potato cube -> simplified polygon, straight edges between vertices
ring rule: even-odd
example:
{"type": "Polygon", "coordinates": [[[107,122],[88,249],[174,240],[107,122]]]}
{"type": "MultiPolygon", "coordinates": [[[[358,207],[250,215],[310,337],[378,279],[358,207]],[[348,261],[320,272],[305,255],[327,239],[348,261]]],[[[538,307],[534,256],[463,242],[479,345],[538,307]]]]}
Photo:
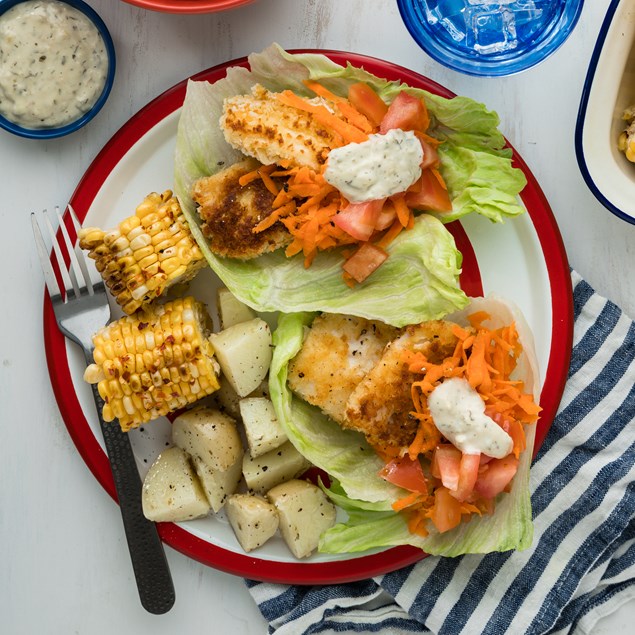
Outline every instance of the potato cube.
{"type": "Polygon", "coordinates": [[[172,427],[172,437],[175,444],[190,455],[194,466],[213,511],[218,512],[223,506],[228,496],[234,493],[241,478],[243,449],[241,439],[234,420],[219,411],[208,408],[196,408],[181,415],[174,420],[172,427]]]}
{"type": "Polygon", "coordinates": [[[280,483],[292,479],[306,471],[311,465],[294,447],[288,440],[285,444],[265,454],[255,458],[246,453],[243,458],[242,470],[248,489],[258,493],[263,493],[280,483]]]}
{"type": "Polygon", "coordinates": [[[240,398],[225,376],[220,375],[219,380],[219,389],[213,393],[213,399],[220,410],[235,419],[240,419],[240,408],[239,406],[240,398]]]}
{"type": "Polygon", "coordinates": [[[252,309],[238,299],[226,288],[223,287],[218,290],[217,297],[217,306],[220,320],[221,328],[225,329],[236,324],[251,320],[257,316],[252,309]]]}
{"type": "MultiPolygon", "coordinates": [[[[239,403],[241,399],[225,377],[220,374],[219,381],[219,389],[213,393],[213,398],[218,408],[224,413],[237,420],[241,418],[241,415],[239,403]]],[[[268,381],[264,380],[247,397],[269,397],[269,392],[268,381]]]]}
{"type": "Polygon", "coordinates": [[[243,454],[242,442],[234,420],[220,411],[204,407],[187,411],[176,418],[172,425],[172,437],[175,444],[195,459],[200,460],[214,470],[224,471],[230,468],[243,454]]]}
{"type": "Polygon", "coordinates": [[[245,397],[259,386],[267,374],[272,356],[272,342],[271,331],[268,324],[259,317],[254,319],[234,325],[210,336],[210,340],[214,348],[216,358],[224,375],[240,397],[245,397]]]}
{"type": "Polygon", "coordinates": [[[201,481],[201,484],[213,511],[216,513],[224,506],[229,496],[235,492],[241,479],[242,473],[242,457],[238,457],[234,464],[224,471],[214,469],[207,464],[195,458],[192,459],[196,473],[201,481]]]}
{"type": "Polygon", "coordinates": [[[308,557],[317,547],[322,533],[334,525],[336,518],[336,508],[320,488],[307,481],[294,479],[273,488],[267,493],[267,497],[274,505],[278,511],[280,522],[279,528],[283,538],[291,551],[298,558],[308,557]]]}
{"type": "Polygon", "coordinates": [[[272,403],[269,399],[262,397],[249,397],[239,401],[240,412],[251,457],[257,457],[280,446],[288,440],[287,436],[278,420],[272,403]]]}
{"type": "Polygon", "coordinates": [[[242,548],[248,552],[260,547],[276,533],[279,523],[278,513],[273,505],[261,497],[248,494],[235,494],[228,498],[226,509],[227,517],[242,548]]]}
{"type": "Polygon", "coordinates": [[[162,452],[151,466],[144,481],[142,489],[142,508],[144,516],[152,521],[159,522],[168,521],[175,522],[189,520],[207,515],[210,510],[210,505],[186,453],[181,448],[171,447],[162,452]]]}

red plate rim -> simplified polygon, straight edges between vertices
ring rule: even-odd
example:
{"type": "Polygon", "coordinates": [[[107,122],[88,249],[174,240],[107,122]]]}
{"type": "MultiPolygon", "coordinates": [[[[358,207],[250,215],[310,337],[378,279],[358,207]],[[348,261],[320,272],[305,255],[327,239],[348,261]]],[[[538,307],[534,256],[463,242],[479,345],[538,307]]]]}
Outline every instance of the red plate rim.
{"type": "Polygon", "coordinates": [[[123,0],[127,3],[142,8],[160,12],[185,14],[208,13],[218,12],[233,9],[253,2],[256,0],[123,0]]]}
{"type": "MultiPolygon", "coordinates": [[[[375,554],[327,562],[283,562],[264,560],[223,549],[198,538],[174,523],[158,523],[158,530],[163,541],[180,552],[205,564],[229,573],[253,579],[281,583],[306,584],[328,584],[349,582],[387,573],[418,561],[425,555],[418,549],[408,546],[395,547],[375,554]]],[[[537,429],[535,451],[541,446],[556,413],[567,377],[573,336],[573,310],[571,281],[565,249],[558,227],[547,200],[531,171],[513,147],[513,164],[523,171],[527,179],[527,185],[521,195],[537,234],[545,258],[552,296],[552,343],[541,399],[543,411],[537,429]]],[[[116,496],[108,459],[87,423],[74,390],[67,357],[65,339],[57,327],[50,301],[45,293],[43,309],[43,326],[48,368],[56,400],[68,430],[85,463],[99,482],[116,502],[116,496]]],[[[112,170],[129,149],[154,126],[182,105],[188,80],[184,80],[162,94],[139,111],[110,139],[88,168],[71,198],[70,203],[82,221],[102,185],[112,170]]],[[[437,83],[404,67],[372,57],[332,50],[305,49],[294,52],[325,54],[339,64],[351,63],[388,80],[397,80],[452,99],[456,95],[437,83]]],[[[247,57],[224,63],[194,75],[189,79],[214,81],[224,76],[229,66],[248,65],[247,57]]],[[[471,280],[470,284],[480,286],[480,281],[471,280]]]]}

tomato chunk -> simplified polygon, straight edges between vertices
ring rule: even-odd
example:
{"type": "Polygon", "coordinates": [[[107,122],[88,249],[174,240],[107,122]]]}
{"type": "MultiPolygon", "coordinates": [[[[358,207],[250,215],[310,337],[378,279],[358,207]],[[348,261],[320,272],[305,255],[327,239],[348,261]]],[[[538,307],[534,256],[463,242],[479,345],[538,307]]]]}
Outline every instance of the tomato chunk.
{"type": "Polygon", "coordinates": [[[443,486],[450,490],[455,490],[458,486],[460,474],[461,451],[450,444],[441,444],[436,447],[433,456],[431,469],[433,476],[441,479],[443,486]]]}
{"type": "Polygon", "coordinates": [[[376,230],[381,231],[388,228],[393,224],[397,217],[397,213],[395,207],[391,201],[387,201],[381,211],[376,222],[375,227],[376,230]]]}
{"type": "Polygon", "coordinates": [[[359,82],[350,86],[348,93],[348,99],[355,108],[369,119],[374,126],[378,127],[388,110],[388,106],[384,102],[371,87],[364,83],[359,82]]]}
{"type": "Polygon", "coordinates": [[[452,210],[452,204],[448,192],[441,184],[431,169],[425,169],[420,178],[409,190],[405,195],[405,201],[409,207],[421,210],[440,211],[448,211],[452,210]]]}
{"type": "Polygon", "coordinates": [[[396,458],[391,461],[379,472],[379,476],[385,480],[393,484],[413,492],[418,492],[426,494],[428,490],[426,480],[419,459],[411,460],[407,455],[401,458],[396,458]]]}
{"type": "Polygon", "coordinates": [[[362,241],[367,241],[375,230],[376,224],[383,207],[385,199],[380,199],[358,203],[349,203],[346,207],[333,217],[333,222],[344,231],[357,240],[362,241]]]}
{"type": "Polygon", "coordinates": [[[444,487],[440,487],[434,492],[435,501],[432,509],[431,520],[439,532],[449,531],[459,525],[461,521],[461,505],[459,501],[451,495],[450,491],[444,487]]]}
{"type": "Polygon", "coordinates": [[[433,476],[440,478],[444,487],[448,489],[453,497],[460,501],[465,501],[473,491],[478,475],[481,464],[481,454],[464,454],[452,444],[441,444],[435,449],[432,461],[431,471],[433,476]]]}
{"type": "Polygon", "coordinates": [[[356,282],[361,283],[370,275],[388,258],[388,253],[382,248],[370,243],[363,243],[361,247],[343,264],[344,271],[350,275],[356,282]]]}
{"type": "Polygon", "coordinates": [[[380,124],[380,132],[384,134],[392,129],[400,128],[405,131],[416,131],[425,132],[429,124],[429,116],[426,108],[422,100],[403,91],[394,98],[380,124]]]}
{"type": "Polygon", "coordinates": [[[465,501],[472,493],[479,474],[480,460],[480,454],[462,454],[460,461],[458,483],[456,489],[450,493],[459,501],[465,501]]]}
{"type": "Polygon", "coordinates": [[[515,456],[511,454],[501,459],[493,459],[483,466],[482,466],[474,487],[474,491],[484,498],[489,499],[493,498],[504,490],[511,481],[516,473],[518,468],[519,461],[515,456]]]}
{"type": "Polygon", "coordinates": [[[439,155],[435,147],[429,143],[421,139],[420,140],[423,152],[423,160],[420,166],[422,170],[432,167],[437,168],[440,163],[439,155]]]}

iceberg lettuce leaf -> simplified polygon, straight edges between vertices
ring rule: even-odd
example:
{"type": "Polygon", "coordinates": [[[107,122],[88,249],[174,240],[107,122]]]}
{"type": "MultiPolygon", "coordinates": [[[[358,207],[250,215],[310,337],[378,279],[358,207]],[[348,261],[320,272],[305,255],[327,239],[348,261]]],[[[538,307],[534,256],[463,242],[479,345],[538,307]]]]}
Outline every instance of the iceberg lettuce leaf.
{"type": "Polygon", "coordinates": [[[384,465],[360,433],[342,428],[316,408],[293,395],[287,386],[288,363],[301,348],[304,336],[304,330],[312,321],[314,314],[306,313],[280,315],[277,328],[273,335],[274,351],[270,368],[269,381],[270,396],[277,416],[290,441],[312,464],[324,470],[333,478],[337,479],[347,496],[381,504],[377,507],[385,511],[390,510],[390,502],[399,497],[400,489],[378,477],[377,473],[384,465]]]}
{"type": "Polygon", "coordinates": [[[386,81],[350,64],[342,66],[319,54],[289,54],[275,43],[262,52],[249,56],[249,68],[235,67],[227,69],[226,76],[214,83],[190,81],[178,124],[175,155],[174,190],[211,267],[237,297],[258,311],[308,311],[319,310],[348,313],[383,321],[397,326],[439,317],[466,304],[466,299],[459,286],[461,259],[453,240],[442,224],[473,212],[482,214],[497,222],[525,211],[516,197],[524,185],[524,174],[511,166],[502,134],[498,130],[499,117],[481,104],[464,97],[447,99],[394,82],[386,81]],[[339,251],[319,253],[309,269],[304,269],[302,255],[287,259],[281,251],[248,261],[218,258],[212,253],[199,227],[200,222],[190,195],[192,184],[201,177],[213,174],[239,160],[242,155],[226,143],[218,124],[224,98],[249,92],[254,84],[259,83],[273,91],[291,89],[302,95],[310,95],[302,81],[310,78],[321,81],[332,91],[344,95],[352,83],[363,81],[368,83],[388,102],[404,88],[416,95],[425,96],[432,119],[430,133],[443,141],[439,149],[441,168],[455,208],[450,213],[420,214],[414,230],[402,233],[389,248],[390,258],[363,283],[351,289],[344,284],[341,275],[342,256],[339,251]]]}
{"type": "MultiPolygon", "coordinates": [[[[500,494],[495,500],[495,514],[472,518],[455,529],[441,534],[430,524],[430,534],[424,538],[410,533],[401,515],[392,511],[391,503],[405,495],[404,490],[388,483],[377,475],[383,464],[360,433],[342,428],[325,415],[293,394],[287,384],[288,363],[301,348],[306,330],[316,315],[312,313],[280,315],[278,326],[273,335],[274,350],[269,383],[270,394],[278,419],[295,447],[315,465],[325,471],[332,481],[331,488],[324,488],[334,503],[347,512],[348,518],[325,533],[319,546],[322,552],[343,553],[404,544],[415,546],[435,555],[454,556],[466,553],[485,553],[527,548],[531,544],[533,531],[529,484],[529,470],[536,426],[526,426],[527,449],[521,456],[520,464],[509,493],[500,494]]],[[[505,324],[515,319],[522,332],[526,330],[520,314],[509,311],[501,300],[493,298],[473,300],[474,310],[485,310],[492,315],[502,317],[505,324]]],[[[528,360],[527,366],[519,364],[526,386],[533,386],[536,399],[539,393],[535,380],[538,374],[529,333],[523,342],[528,360]]],[[[461,314],[456,314],[453,318],[461,323],[461,314]]]]}
{"type": "Polygon", "coordinates": [[[319,253],[310,268],[306,268],[295,258],[287,258],[281,250],[247,261],[220,258],[212,253],[200,229],[198,217],[188,209],[183,208],[193,234],[213,270],[236,297],[259,312],[325,311],[343,313],[379,320],[397,326],[440,318],[454,310],[465,306],[469,300],[457,284],[462,257],[455,245],[453,237],[439,220],[429,215],[418,216],[412,230],[401,233],[388,248],[390,256],[368,280],[352,289],[345,284],[342,275],[342,256],[339,250],[319,253]]]}

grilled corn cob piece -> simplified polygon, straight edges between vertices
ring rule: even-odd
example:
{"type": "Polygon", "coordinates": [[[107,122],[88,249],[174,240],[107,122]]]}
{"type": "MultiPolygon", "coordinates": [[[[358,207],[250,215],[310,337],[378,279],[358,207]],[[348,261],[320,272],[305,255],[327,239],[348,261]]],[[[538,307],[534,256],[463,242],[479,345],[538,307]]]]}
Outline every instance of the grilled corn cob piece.
{"type": "Polygon", "coordinates": [[[97,384],[99,392],[105,403],[102,414],[105,421],[119,420],[120,427],[125,431],[194,402],[218,389],[219,366],[213,356],[213,348],[207,337],[209,317],[203,305],[190,296],[160,305],[151,305],[132,316],[126,316],[104,327],[93,336],[94,352],[94,363],[87,367],[83,377],[88,383],[97,384]]]}
{"type": "Polygon", "coordinates": [[[79,243],[81,248],[89,251],[89,256],[96,261],[96,265],[113,296],[126,314],[131,314],[146,303],[159,296],[169,287],[176,283],[189,281],[205,263],[204,258],[190,231],[177,200],[169,189],[161,194],[151,192],[136,209],[135,215],[126,218],[114,229],[107,232],[97,228],[82,228],[79,233],[79,243]]]}

